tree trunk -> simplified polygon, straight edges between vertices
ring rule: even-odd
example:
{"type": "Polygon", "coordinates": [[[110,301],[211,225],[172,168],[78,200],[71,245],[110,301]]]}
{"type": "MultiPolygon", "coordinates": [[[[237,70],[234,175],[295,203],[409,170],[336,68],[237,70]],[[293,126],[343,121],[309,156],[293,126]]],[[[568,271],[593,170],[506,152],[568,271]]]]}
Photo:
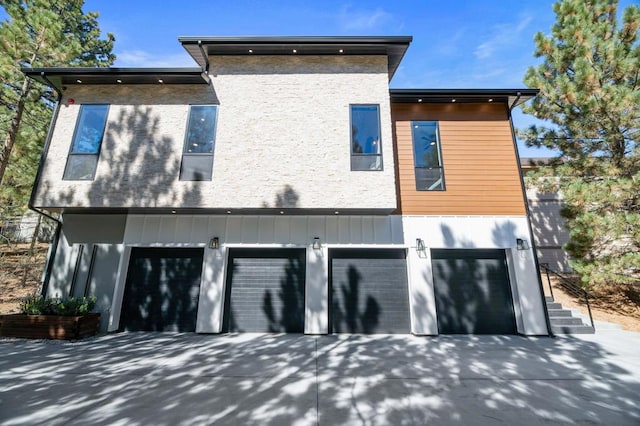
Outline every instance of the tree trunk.
{"type": "Polygon", "coordinates": [[[30,247],[30,256],[33,258],[35,252],[35,248],[38,241],[41,225],[42,219],[42,215],[38,214],[37,215],[37,221],[32,237],[30,247]]]}
{"type": "Polygon", "coordinates": [[[9,160],[12,149],[16,142],[21,121],[24,111],[26,101],[31,89],[31,80],[26,76],[22,86],[21,93],[16,106],[11,122],[9,130],[2,147],[0,151],[0,184],[2,182],[9,160]]]}

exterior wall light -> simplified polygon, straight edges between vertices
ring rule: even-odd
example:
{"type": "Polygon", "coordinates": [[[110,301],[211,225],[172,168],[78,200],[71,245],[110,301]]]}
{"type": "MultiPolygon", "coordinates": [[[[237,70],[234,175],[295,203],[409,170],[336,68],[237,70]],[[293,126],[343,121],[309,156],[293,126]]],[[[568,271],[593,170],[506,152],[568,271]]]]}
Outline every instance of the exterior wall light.
{"type": "Polygon", "coordinates": [[[315,250],[319,250],[321,249],[321,245],[320,238],[318,237],[314,237],[312,245],[312,248],[315,250]]]}
{"type": "Polygon", "coordinates": [[[517,238],[516,241],[516,246],[517,250],[526,250],[530,248],[528,243],[527,240],[519,238],[517,238]]]}
{"type": "Polygon", "coordinates": [[[416,241],[416,250],[419,252],[424,252],[425,250],[425,244],[423,240],[421,238],[417,238],[416,241]]]}
{"type": "Polygon", "coordinates": [[[219,249],[219,238],[217,237],[215,237],[211,239],[209,243],[209,248],[212,249],[219,249]]]}

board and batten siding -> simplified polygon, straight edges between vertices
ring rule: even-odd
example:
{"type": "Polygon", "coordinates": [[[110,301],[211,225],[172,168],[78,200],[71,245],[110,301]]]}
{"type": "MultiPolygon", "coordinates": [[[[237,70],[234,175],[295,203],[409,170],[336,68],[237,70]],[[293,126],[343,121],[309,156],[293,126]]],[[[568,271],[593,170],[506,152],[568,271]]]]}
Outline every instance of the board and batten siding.
{"type": "Polygon", "coordinates": [[[517,159],[509,118],[503,104],[407,104],[395,103],[392,108],[397,154],[399,205],[399,212],[404,215],[526,215],[517,159]],[[446,191],[417,191],[415,181],[411,121],[438,121],[446,191]]]}

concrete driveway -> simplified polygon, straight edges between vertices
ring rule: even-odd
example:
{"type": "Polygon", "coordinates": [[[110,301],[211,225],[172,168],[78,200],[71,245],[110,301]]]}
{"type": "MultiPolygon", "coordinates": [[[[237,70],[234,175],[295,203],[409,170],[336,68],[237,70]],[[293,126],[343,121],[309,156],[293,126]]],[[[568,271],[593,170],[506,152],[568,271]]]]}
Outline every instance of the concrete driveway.
{"type": "Polygon", "coordinates": [[[513,336],[442,336],[438,337],[341,335],[337,336],[269,335],[258,334],[224,335],[137,333],[114,334],[77,342],[50,342],[9,339],[0,340],[0,425],[71,424],[172,425],[176,424],[327,425],[390,425],[575,424],[640,425],[640,334],[613,329],[586,336],[546,338],[529,338],[513,336]]]}

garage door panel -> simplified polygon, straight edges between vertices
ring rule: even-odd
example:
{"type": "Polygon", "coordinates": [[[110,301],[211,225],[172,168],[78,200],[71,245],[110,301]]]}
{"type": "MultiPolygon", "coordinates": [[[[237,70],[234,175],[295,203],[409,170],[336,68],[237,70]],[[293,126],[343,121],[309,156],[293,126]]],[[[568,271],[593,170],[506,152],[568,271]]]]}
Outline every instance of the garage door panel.
{"type": "Polygon", "coordinates": [[[504,250],[484,250],[476,249],[450,250],[432,250],[432,258],[437,315],[439,332],[445,334],[516,334],[515,318],[504,250]]]}
{"type": "Polygon", "coordinates": [[[304,328],[304,294],[305,272],[305,249],[231,249],[229,256],[229,271],[227,277],[227,285],[223,331],[228,332],[278,332],[301,333],[304,328]]]}
{"type": "Polygon", "coordinates": [[[195,328],[200,287],[203,256],[203,249],[133,248],[131,254],[121,312],[120,329],[128,331],[170,331],[193,332],[195,328]]]}
{"type": "Polygon", "coordinates": [[[409,313],[406,262],[404,250],[357,249],[359,250],[336,249],[330,251],[331,273],[331,325],[333,333],[410,333],[410,317],[409,313]]]}

